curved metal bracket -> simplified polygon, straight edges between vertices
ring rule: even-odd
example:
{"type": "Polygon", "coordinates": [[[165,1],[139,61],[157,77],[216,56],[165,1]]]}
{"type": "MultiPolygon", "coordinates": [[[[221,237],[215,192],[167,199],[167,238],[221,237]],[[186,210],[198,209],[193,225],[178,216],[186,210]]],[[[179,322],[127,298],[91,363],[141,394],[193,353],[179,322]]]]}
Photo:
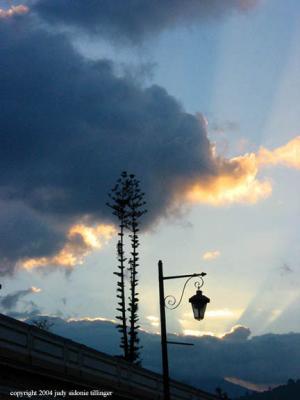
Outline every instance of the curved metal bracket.
{"type": "MultiPolygon", "coordinates": [[[[185,290],[187,283],[193,278],[195,278],[195,276],[190,276],[186,281],[183,287],[181,295],[179,301],[176,300],[175,296],[171,295],[168,295],[164,298],[165,306],[168,309],[173,310],[177,308],[178,308],[181,303],[185,290]]],[[[195,287],[198,291],[204,285],[204,281],[202,277],[203,276],[197,276],[198,279],[199,277],[201,281],[196,281],[194,284],[195,287]]]]}

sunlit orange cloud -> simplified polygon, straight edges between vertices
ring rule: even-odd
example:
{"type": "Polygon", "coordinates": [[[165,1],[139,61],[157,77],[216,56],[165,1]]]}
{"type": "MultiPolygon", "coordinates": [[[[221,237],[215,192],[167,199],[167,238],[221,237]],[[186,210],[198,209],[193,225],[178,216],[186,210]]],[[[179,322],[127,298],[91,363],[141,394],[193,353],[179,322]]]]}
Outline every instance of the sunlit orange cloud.
{"type": "Polygon", "coordinates": [[[300,136],[297,136],[286,144],[273,150],[269,150],[261,146],[257,156],[259,166],[268,165],[281,165],[292,168],[300,169],[300,136]]]}
{"type": "Polygon", "coordinates": [[[25,14],[29,12],[29,8],[27,6],[23,5],[19,5],[15,6],[11,6],[10,8],[6,9],[4,9],[0,8],[0,19],[5,19],[10,18],[16,15],[20,15],[25,14]]]}
{"type": "Polygon", "coordinates": [[[273,150],[269,150],[261,147],[257,153],[248,153],[242,156],[235,157],[228,160],[221,160],[216,157],[216,163],[219,164],[214,175],[197,180],[190,185],[185,192],[185,198],[188,202],[195,203],[203,203],[210,204],[215,206],[234,203],[248,203],[253,204],[270,196],[272,192],[272,185],[270,180],[257,178],[262,167],[281,165],[291,168],[300,169],[300,136],[293,139],[286,144],[273,150]]]}
{"type": "Polygon", "coordinates": [[[31,286],[31,292],[33,293],[37,293],[41,292],[41,289],[33,286],[32,288],[31,286]]]}
{"type": "Polygon", "coordinates": [[[99,249],[116,234],[116,228],[112,225],[101,224],[94,227],[78,224],[71,227],[68,233],[68,240],[64,247],[55,255],[51,257],[32,258],[25,260],[21,263],[22,267],[26,269],[30,269],[48,266],[60,266],[70,268],[83,263],[84,257],[88,255],[93,249],[99,249]]]}
{"type": "Polygon", "coordinates": [[[234,203],[255,203],[260,200],[268,197],[272,191],[272,187],[269,180],[257,180],[258,168],[257,158],[254,152],[243,156],[236,157],[222,163],[216,175],[210,177],[199,181],[191,185],[186,192],[186,198],[189,202],[196,203],[205,203],[218,206],[219,205],[234,203]]]}

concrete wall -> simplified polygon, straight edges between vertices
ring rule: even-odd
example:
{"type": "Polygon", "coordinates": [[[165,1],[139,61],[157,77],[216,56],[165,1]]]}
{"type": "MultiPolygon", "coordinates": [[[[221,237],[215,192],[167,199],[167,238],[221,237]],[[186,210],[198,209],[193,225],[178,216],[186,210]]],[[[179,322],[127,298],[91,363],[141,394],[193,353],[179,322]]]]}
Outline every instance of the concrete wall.
{"type": "MultiPolygon", "coordinates": [[[[117,394],[119,399],[163,399],[163,390],[161,376],[150,371],[130,364],[115,357],[110,356],[80,344],[0,314],[0,366],[6,367],[6,371],[14,371],[13,378],[7,379],[9,385],[2,382],[2,390],[4,394],[5,387],[24,388],[24,384],[28,384],[26,389],[32,389],[31,385],[37,384],[39,388],[55,383],[57,389],[64,387],[75,388],[79,387],[112,390],[117,394]]],[[[172,380],[171,387],[172,400],[209,400],[216,399],[216,397],[172,380]]]]}

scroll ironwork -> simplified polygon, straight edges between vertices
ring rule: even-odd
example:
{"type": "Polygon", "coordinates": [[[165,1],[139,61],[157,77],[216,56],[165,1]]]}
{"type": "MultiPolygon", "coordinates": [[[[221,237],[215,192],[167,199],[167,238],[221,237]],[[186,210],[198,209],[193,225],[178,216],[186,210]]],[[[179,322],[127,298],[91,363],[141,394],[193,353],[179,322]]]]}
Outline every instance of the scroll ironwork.
{"type": "MultiPolygon", "coordinates": [[[[167,295],[164,299],[165,303],[165,307],[168,309],[173,310],[177,308],[178,308],[181,303],[187,284],[192,278],[195,278],[195,276],[190,276],[186,281],[183,287],[181,295],[179,301],[177,301],[175,296],[171,295],[167,295]]],[[[204,285],[204,281],[201,275],[196,277],[200,279],[200,281],[198,280],[195,282],[194,283],[195,288],[198,290],[204,285]]]]}

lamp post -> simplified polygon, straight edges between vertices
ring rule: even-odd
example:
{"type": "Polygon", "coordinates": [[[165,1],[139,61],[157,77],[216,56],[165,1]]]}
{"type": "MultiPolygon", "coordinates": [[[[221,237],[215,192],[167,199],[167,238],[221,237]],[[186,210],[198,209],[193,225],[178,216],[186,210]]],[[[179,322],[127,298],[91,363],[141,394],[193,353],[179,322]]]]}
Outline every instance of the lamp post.
{"type": "Polygon", "coordinates": [[[211,301],[209,298],[203,295],[200,289],[204,283],[203,278],[206,274],[205,272],[185,275],[169,276],[163,276],[163,265],[161,260],[158,263],[159,291],[160,307],[161,338],[162,363],[163,375],[164,400],[170,400],[169,370],[168,359],[168,351],[167,344],[191,345],[192,344],[170,341],[167,340],[165,307],[172,310],[177,308],[181,303],[187,283],[193,278],[200,278],[201,282],[194,282],[197,289],[196,294],[189,299],[192,306],[194,317],[197,320],[203,320],[207,304],[211,301]],[[171,295],[165,297],[164,290],[164,280],[176,279],[180,279],[183,278],[187,278],[182,290],[181,296],[178,302],[177,302],[175,297],[171,295]]]}

